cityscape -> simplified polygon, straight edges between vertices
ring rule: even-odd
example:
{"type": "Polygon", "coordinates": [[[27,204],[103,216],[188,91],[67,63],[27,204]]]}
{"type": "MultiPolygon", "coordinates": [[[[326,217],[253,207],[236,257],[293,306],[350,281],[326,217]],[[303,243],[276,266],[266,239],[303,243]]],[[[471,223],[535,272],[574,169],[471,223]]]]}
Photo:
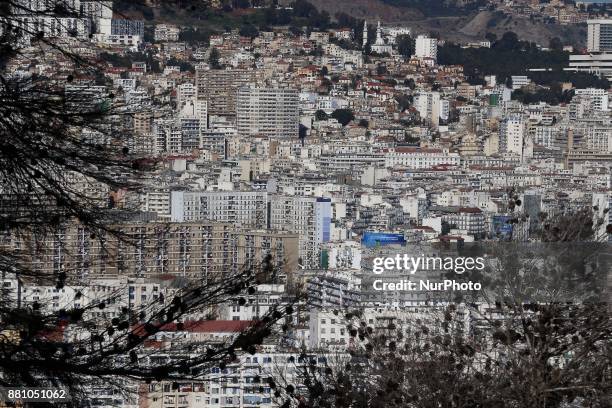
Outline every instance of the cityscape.
{"type": "Polygon", "coordinates": [[[606,1],[534,0],[370,0],[332,4],[302,0],[4,0],[0,6],[0,352],[0,407],[184,408],[193,407],[405,407],[536,408],[609,407],[612,403],[612,100],[612,8],[606,1]]]}

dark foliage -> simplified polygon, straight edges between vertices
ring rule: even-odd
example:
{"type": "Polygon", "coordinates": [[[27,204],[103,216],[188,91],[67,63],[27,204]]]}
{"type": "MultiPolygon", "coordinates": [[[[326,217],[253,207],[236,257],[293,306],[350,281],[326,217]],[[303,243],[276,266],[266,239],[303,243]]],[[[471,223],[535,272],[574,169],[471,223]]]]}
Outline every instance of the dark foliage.
{"type": "Polygon", "coordinates": [[[569,61],[569,53],[558,50],[545,51],[538,49],[535,44],[518,40],[516,33],[506,32],[502,38],[495,42],[491,48],[472,48],[464,49],[454,44],[448,44],[439,48],[438,53],[438,62],[443,65],[462,65],[467,78],[471,80],[481,80],[486,75],[496,75],[500,82],[513,75],[528,75],[534,82],[544,85],[549,85],[555,82],[572,82],[577,87],[595,87],[607,89],[609,85],[608,81],[587,73],[575,73],[563,71],[569,61]],[[547,72],[529,72],[528,69],[546,68],[552,70],[547,72]]]}
{"type": "MultiPolygon", "coordinates": [[[[130,238],[115,226],[137,213],[120,199],[125,192],[137,192],[142,175],[155,165],[155,161],[141,157],[130,151],[129,140],[132,135],[128,125],[133,114],[151,109],[144,106],[125,106],[120,95],[106,87],[104,68],[109,64],[130,68],[132,61],[144,61],[153,66],[153,56],[136,54],[125,58],[103,53],[100,61],[85,60],[63,43],[57,43],[40,32],[28,32],[28,26],[17,29],[18,19],[14,13],[34,12],[10,1],[2,3],[3,28],[0,37],[0,187],[3,193],[0,202],[0,229],[3,239],[0,249],[0,268],[3,278],[63,289],[81,283],[74,269],[67,265],[48,275],[29,268],[18,247],[9,243],[16,239],[27,239],[42,247],[45,241],[35,238],[56,235],[67,225],[78,225],[106,249],[108,242],[101,238],[110,236],[121,245],[132,245],[130,238]],[[14,74],[6,66],[18,58],[32,61],[48,59],[62,62],[62,68],[52,77],[31,73],[14,74]]],[[[150,358],[156,352],[142,346],[167,324],[181,325],[185,317],[219,303],[238,298],[260,280],[260,272],[273,267],[268,260],[260,265],[212,277],[205,282],[184,282],[177,286],[173,298],[165,300],[161,298],[147,305],[135,317],[126,306],[119,317],[112,319],[92,317],[92,310],[102,309],[116,301],[117,293],[109,293],[84,306],[52,312],[43,304],[20,304],[3,288],[0,297],[0,385],[64,387],[70,389],[77,405],[86,385],[99,380],[122,391],[127,379],[154,381],[198,376],[207,367],[234,360],[237,353],[261,343],[285,312],[274,309],[230,341],[208,349],[176,348],[173,362],[161,366],[150,358]],[[68,330],[70,336],[54,335],[68,330]]],[[[76,10],[57,8],[35,11],[52,17],[77,14],[76,10]]]]}

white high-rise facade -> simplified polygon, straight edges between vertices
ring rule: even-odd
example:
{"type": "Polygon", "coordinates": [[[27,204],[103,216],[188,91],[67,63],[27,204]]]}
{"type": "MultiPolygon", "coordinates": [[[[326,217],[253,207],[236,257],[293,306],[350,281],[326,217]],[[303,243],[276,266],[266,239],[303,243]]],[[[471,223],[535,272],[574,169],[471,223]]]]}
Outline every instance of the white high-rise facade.
{"type": "Polygon", "coordinates": [[[502,146],[502,151],[515,153],[522,157],[523,151],[523,147],[525,135],[525,122],[521,115],[510,115],[502,125],[500,138],[502,146]]]}
{"type": "Polygon", "coordinates": [[[437,60],[437,39],[433,38],[424,35],[420,35],[416,38],[415,45],[415,56],[419,58],[429,58],[437,60]]]}
{"type": "Polygon", "coordinates": [[[588,20],[587,23],[588,27],[587,40],[587,48],[588,52],[608,52],[612,51],[612,19],[599,19],[595,20],[588,20]]]}
{"type": "Polygon", "coordinates": [[[583,98],[588,100],[590,104],[591,110],[602,111],[609,111],[609,98],[608,91],[603,89],[593,88],[586,88],[584,89],[575,89],[575,95],[583,98]]]}
{"type": "Polygon", "coordinates": [[[297,139],[299,122],[298,92],[293,89],[251,87],[240,88],[237,95],[236,116],[236,121],[238,134],[243,136],[254,135],[261,135],[270,137],[289,138],[297,139]]]}
{"type": "Polygon", "coordinates": [[[268,223],[267,214],[267,207],[268,197],[266,192],[252,191],[216,191],[196,192],[172,191],[170,199],[171,220],[181,222],[205,220],[228,223],[251,228],[266,228],[268,223]]]}
{"type": "Polygon", "coordinates": [[[321,251],[321,244],[330,241],[332,211],[331,206],[331,199],[318,197],[288,196],[272,196],[270,200],[270,228],[277,230],[287,231],[299,234],[299,246],[300,264],[306,267],[314,268],[319,267],[321,251]]]}
{"type": "Polygon", "coordinates": [[[432,126],[438,128],[441,111],[441,105],[440,94],[437,92],[421,92],[416,95],[414,99],[414,106],[417,110],[422,119],[425,119],[431,122],[432,126]]]}

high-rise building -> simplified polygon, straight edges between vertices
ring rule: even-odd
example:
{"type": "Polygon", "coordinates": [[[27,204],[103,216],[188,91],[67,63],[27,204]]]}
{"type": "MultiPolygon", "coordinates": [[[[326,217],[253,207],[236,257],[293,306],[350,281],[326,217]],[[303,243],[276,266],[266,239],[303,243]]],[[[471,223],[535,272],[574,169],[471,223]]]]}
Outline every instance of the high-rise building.
{"type": "MultiPolygon", "coordinates": [[[[441,116],[441,101],[439,92],[421,92],[416,95],[414,99],[414,105],[422,119],[430,121],[433,127],[437,128],[439,124],[439,120],[441,116]]],[[[448,113],[444,112],[446,118],[448,118],[448,113]]]]}
{"type": "Polygon", "coordinates": [[[119,19],[112,19],[111,24],[111,35],[124,36],[140,36],[140,38],[144,38],[144,20],[134,20],[121,18],[119,19]]]}
{"type": "Polygon", "coordinates": [[[228,224],[199,222],[183,223],[130,222],[109,227],[118,235],[99,236],[74,223],[44,235],[14,237],[12,242],[7,243],[29,260],[28,269],[48,276],[69,270],[73,279],[80,279],[124,276],[148,278],[167,275],[181,276],[190,279],[217,279],[249,265],[261,264],[269,255],[271,263],[286,275],[297,267],[297,234],[269,231],[243,231],[228,224]]]}
{"type": "Polygon", "coordinates": [[[415,56],[419,58],[429,58],[437,60],[437,39],[433,38],[423,35],[419,35],[415,41],[415,56]]]}
{"type": "Polygon", "coordinates": [[[81,11],[83,16],[89,19],[92,23],[92,32],[106,36],[111,35],[112,29],[113,5],[113,0],[81,0],[81,11]]]}
{"type": "Polygon", "coordinates": [[[171,220],[180,222],[185,221],[207,220],[228,223],[251,228],[266,228],[268,223],[267,210],[267,192],[251,191],[216,191],[196,192],[174,191],[171,194],[171,220]]]}
{"type": "Polygon", "coordinates": [[[593,88],[587,88],[583,89],[575,89],[575,95],[582,98],[588,100],[590,109],[596,111],[609,111],[609,100],[608,91],[603,89],[593,88]]]}
{"type": "Polygon", "coordinates": [[[237,97],[236,118],[238,134],[243,136],[252,135],[264,135],[270,137],[278,137],[294,139],[298,137],[299,122],[298,91],[291,89],[252,87],[243,87],[238,90],[237,97]]]}
{"type": "Polygon", "coordinates": [[[332,213],[331,206],[331,199],[319,197],[295,196],[279,196],[270,197],[270,218],[269,225],[271,229],[288,231],[299,234],[299,246],[300,264],[308,268],[318,268],[320,264],[321,250],[320,244],[330,241],[331,217],[332,213]]]}
{"type": "Polygon", "coordinates": [[[612,51],[612,19],[599,19],[595,20],[588,20],[587,23],[588,27],[587,38],[587,48],[588,52],[607,52],[612,51]]]}
{"type": "Polygon", "coordinates": [[[252,70],[242,69],[229,69],[227,70],[197,70],[196,75],[197,98],[200,100],[206,100],[208,104],[208,113],[212,115],[235,116],[236,112],[236,98],[238,89],[243,86],[256,82],[256,72],[252,70]]]}
{"type": "Polygon", "coordinates": [[[525,134],[525,123],[521,115],[510,115],[502,124],[500,130],[500,147],[502,152],[513,152],[522,157],[525,134]]]}
{"type": "Polygon", "coordinates": [[[58,38],[75,37],[83,39],[88,37],[91,29],[91,23],[87,18],[83,18],[81,14],[82,5],[80,0],[51,0],[46,1],[34,0],[18,0],[12,5],[11,13],[14,17],[14,21],[4,21],[0,16],[0,31],[2,31],[5,23],[17,26],[22,35],[21,41],[28,43],[30,38],[36,33],[43,32],[46,38],[58,38]],[[70,13],[71,17],[64,17],[53,15],[54,8],[60,5],[64,6],[70,13]]]}

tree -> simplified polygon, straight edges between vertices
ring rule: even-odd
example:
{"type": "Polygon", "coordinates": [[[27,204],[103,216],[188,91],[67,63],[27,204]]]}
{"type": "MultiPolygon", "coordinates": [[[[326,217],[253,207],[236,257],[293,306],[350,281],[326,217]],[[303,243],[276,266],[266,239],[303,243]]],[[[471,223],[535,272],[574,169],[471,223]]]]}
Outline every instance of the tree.
{"type": "Polygon", "coordinates": [[[485,39],[492,43],[496,41],[497,39],[497,35],[495,33],[487,32],[485,35],[485,39]]]}
{"type": "Polygon", "coordinates": [[[559,37],[555,37],[551,39],[549,43],[549,48],[556,51],[562,51],[563,49],[563,44],[560,39],[559,37]]]}
{"type": "MultiPolygon", "coordinates": [[[[130,380],[157,381],[196,377],[208,367],[223,365],[235,359],[238,353],[250,351],[270,333],[275,324],[288,311],[279,309],[251,324],[226,343],[197,349],[177,348],[174,362],[162,365],[155,361],[155,348],[147,348],[147,343],[160,331],[183,331],[187,316],[202,313],[219,302],[235,300],[239,305],[246,302],[244,296],[265,278],[268,261],[197,280],[178,279],[170,296],[143,302],[140,310],[132,310],[120,294],[129,292],[126,286],[87,298],[76,288],[87,287],[87,277],[95,267],[122,266],[122,248],[136,248],[138,239],[131,230],[123,228],[123,221],[139,214],[125,198],[138,192],[145,172],[154,168],[156,160],[137,154],[130,149],[130,140],[134,136],[129,125],[134,115],[151,112],[141,105],[124,105],[121,91],[84,83],[74,86],[75,78],[104,77],[103,67],[74,53],[63,45],[26,25],[22,25],[14,12],[42,13],[50,18],[77,14],[78,10],[51,9],[25,10],[24,2],[2,2],[3,28],[0,34],[0,164],[0,184],[3,194],[0,200],[0,229],[5,239],[0,247],[0,271],[3,284],[0,295],[0,386],[68,388],[76,402],[85,397],[85,385],[101,382],[113,390],[124,391],[123,386],[130,380]],[[6,66],[18,59],[24,61],[64,61],[62,74],[54,78],[38,75],[14,75],[6,66]],[[69,232],[78,236],[85,249],[80,255],[64,251],[50,269],[41,269],[31,250],[50,260],[56,248],[52,244],[69,232]],[[20,297],[23,285],[30,284],[72,294],[66,308],[57,308],[43,298],[26,303],[20,297]],[[92,265],[90,255],[95,247],[100,255],[100,264],[92,265]],[[117,308],[116,316],[100,316],[108,308],[117,308]],[[26,53],[20,46],[24,41],[32,43],[26,53]]],[[[143,254],[148,251],[144,245],[140,248],[143,254]]]]}
{"type": "MultiPolygon", "coordinates": [[[[414,317],[400,311],[383,314],[378,320],[361,308],[332,308],[337,320],[342,321],[350,337],[348,350],[333,360],[328,359],[324,367],[298,366],[300,381],[306,385],[305,393],[286,398],[305,401],[304,406],[350,406],[369,407],[408,406],[412,407],[463,406],[484,407],[509,406],[542,408],[576,406],[604,407],[608,405],[612,385],[608,380],[612,359],[612,317],[604,287],[611,265],[602,255],[610,252],[605,243],[583,241],[594,237],[584,225],[591,210],[587,208],[573,214],[566,214],[550,222],[565,230],[556,236],[557,241],[538,245],[517,243],[469,247],[457,250],[459,256],[488,253],[489,260],[484,271],[462,275],[461,280],[483,281],[487,289],[475,295],[451,293],[437,306],[415,307],[420,313],[414,317]],[[568,244],[559,242],[566,239],[578,239],[568,244]]],[[[512,202],[520,206],[515,197],[511,194],[512,202]]]]}
{"type": "Polygon", "coordinates": [[[395,97],[395,98],[398,104],[398,108],[400,112],[404,111],[413,103],[413,99],[412,95],[402,94],[395,97]]]}
{"type": "Polygon", "coordinates": [[[354,115],[351,109],[346,109],[340,108],[342,109],[337,109],[332,112],[331,117],[337,120],[343,126],[345,126],[354,119],[354,115]]]}
{"type": "Polygon", "coordinates": [[[258,30],[254,25],[250,24],[246,24],[241,27],[239,31],[239,34],[244,37],[254,38],[258,36],[259,35],[259,31],[258,30]]]}
{"type": "Polygon", "coordinates": [[[414,40],[411,35],[399,35],[396,40],[398,52],[405,57],[411,57],[414,53],[414,49],[415,45],[414,40]]]}
{"type": "Polygon", "coordinates": [[[520,49],[520,43],[517,34],[511,31],[503,33],[502,38],[493,45],[494,47],[503,50],[515,50],[520,49]]]}
{"type": "Polygon", "coordinates": [[[328,116],[325,111],[318,109],[315,113],[315,119],[318,121],[327,120],[328,118],[328,116]]]}
{"type": "Polygon", "coordinates": [[[221,67],[219,60],[220,58],[220,54],[218,50],[214,47],[210,50],[208,61],[208,63],[212,69],[220,69],[221,67]]]}
{"type": "Polygon", "coordinates": [[[360,119],[358,125],[359,126],[364,128],[368,128],[369,126],[369,121],[366,119],[360,119]]]}

